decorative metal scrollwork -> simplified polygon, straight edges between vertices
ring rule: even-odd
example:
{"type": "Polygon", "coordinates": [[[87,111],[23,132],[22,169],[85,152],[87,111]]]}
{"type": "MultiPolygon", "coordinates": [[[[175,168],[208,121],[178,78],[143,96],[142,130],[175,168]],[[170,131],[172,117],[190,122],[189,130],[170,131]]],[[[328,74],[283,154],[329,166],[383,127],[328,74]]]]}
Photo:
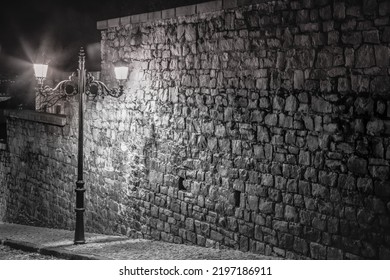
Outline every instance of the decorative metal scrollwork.
{"type": "MultiPolygon", "coordinates": [[[[50,108],[55,106],[58,102],[62,101],[67,100],[71,97],[76,95],[79,93],[78,84],[78,77],[77,72],[73,72],[69,79],[59,82],[54,88],[47,86],[43,86],[38,89],[38,94],[37,103],[38,107],[37,110],[46,112],[50,108]]],[[[119,85],[119,88],[110,89],[102,82],[95,79],[90,73],[86,73],[85,90],[85,94],[93,99],[100,97],[111,96],[117,98],[124,94],[123,85],[119,85]]]]}
{"type": "Polygon", "coordinates": [[[97,97],[111,96],[117,98],[123,95],[124,93],[123,89],[123,85],[119,85],[119,89],[113,88],[114,89],[109,89],[103,82],[96,80],[95,79],[90,73],[87,73],[86,82],[86,95],[95,99],[97,97]]]}
{"type": "Polygon", "coordinates": [[[47,109],[55,106],[59,101],[68,100],[69,98],[78,94],[77,85],[77,74],[73,73],[68,80],[64,80],[60,82],[53,88],[47,86],[42,86],[38,89],[37,104],[38,106],[37,111],[47,111],[47,109]]]}

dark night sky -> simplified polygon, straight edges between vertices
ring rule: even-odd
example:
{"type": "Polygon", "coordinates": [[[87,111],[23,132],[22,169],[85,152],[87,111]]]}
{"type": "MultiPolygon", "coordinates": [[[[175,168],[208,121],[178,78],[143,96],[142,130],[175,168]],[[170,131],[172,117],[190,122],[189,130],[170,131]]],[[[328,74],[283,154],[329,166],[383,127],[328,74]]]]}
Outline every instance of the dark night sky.
{"type": "Polygon", "coordinates": [[[207,0],[100,0],[81,0],[77,1],[71,0],[64,1],[42,0],[28,1],[15,0],[4,2],[0,11],[0,74],[8,74],[19,75],[27,69],[31,69],[31,64],[38,61],[50,62],[50,66],[65,71],[75,70],[77,66],[77,54],[81,45],[87,49],[87,66],[91,70],[98,70],[100,66],[100,33],[96,29],[96,22],[99,20],[164,9],[202,2],[206,2],[207,0]]]}

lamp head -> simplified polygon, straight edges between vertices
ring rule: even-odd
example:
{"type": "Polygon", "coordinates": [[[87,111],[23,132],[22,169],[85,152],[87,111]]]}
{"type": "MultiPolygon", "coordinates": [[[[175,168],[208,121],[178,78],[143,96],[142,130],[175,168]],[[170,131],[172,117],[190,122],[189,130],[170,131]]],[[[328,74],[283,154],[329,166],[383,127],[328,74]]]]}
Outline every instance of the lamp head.
{"type": "Polygon", "coordinates": [[[116,78],[120,83],[127,79],[128,75],[128,67],[126,66],[121,66],[119,67],[115,67],[115,76],[116,78]]]}
{"type": "Polygon", "coordinates": [[[119,66],[114,68],[115,74],[116,79],[119,81],[119,94],[121,95],[124,93],[123,84],[126,79],[127,81],[128,73],[128,67],[126,66],[119,66]]]}
{"type": "Polygon", "coordinates": [[[48,66],[47,64],[34,64],[34,73],[36,78],[40,80],[41,80],[45,79],[47,74],[48,66]]]}

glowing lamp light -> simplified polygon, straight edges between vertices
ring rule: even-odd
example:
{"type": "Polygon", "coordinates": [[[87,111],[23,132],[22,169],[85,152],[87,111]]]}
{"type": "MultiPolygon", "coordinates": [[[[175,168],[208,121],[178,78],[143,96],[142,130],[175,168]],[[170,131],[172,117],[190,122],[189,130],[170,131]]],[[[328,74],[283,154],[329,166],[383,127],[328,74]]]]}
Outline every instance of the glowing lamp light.
{"type": "Polygon", "coordinates": [[[48,67],[48,65],[44,64],[34,64],[34,71],[36,78],[41,79],[42,79],[46,78],[48,67]]]}
{"type": "Polygon", "coordinates": [[[122,67],[115,67],[115,75],[116,79],[120,81],[125,80],[127,79],[128,73],[128,67],[124,66],[120,66],[122,67]]]}

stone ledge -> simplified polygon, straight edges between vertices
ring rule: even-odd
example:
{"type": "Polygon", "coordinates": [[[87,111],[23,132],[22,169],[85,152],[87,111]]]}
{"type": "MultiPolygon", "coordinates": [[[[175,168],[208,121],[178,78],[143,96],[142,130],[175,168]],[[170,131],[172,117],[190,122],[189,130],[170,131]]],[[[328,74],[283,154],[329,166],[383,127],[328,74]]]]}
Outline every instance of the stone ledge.
{"type": "Polygon", "coordinates": [[[26,120],[34,122],[38,122],[57,126],[62,126],[62,127],[66,125],[66,116],[64,115],[58,115],[52,114],[33,111],[27,110],[6,110],[5,109],[4,114],[6,117],[19,119],[26,120]]]}
{"type": "Polygon", "coordinates": [[[196,14],[197,6],[198,5],[191,5],[187,6],[178,7],[174,10],[176,10],[176,17],[183,16],[188,16],[196,14]]]}
{"type": "Polygon", "coordinates": [[[222,0],[218,0],[220,1],[207,2],[203,3],[197,5],[197,13],[205,13],[217,11],[222,10],[222,0]]]}
{"type": "Polygon", "coordinates": [[[229,9],[256,4],[267,2],[271,2],[273,0],[219,0],[215,1],[210,1],[192,5],[177,7],[175,8],[152,12],[121,17],[99,21],[98,21],[96,26],[98,30],[102,30],[130,23],[134,24],[139,23],[151,22],[163,19],[175,18],[183,16],[189,16],[204,13],[216,12],[216,11],[229,9]]]}
{"type": "Polygon", "coordinates": [[[174,8],[172,9],[167,9],[162,11],[162,19],[166,19],[175,17],[175,10],[174,8]]]}

